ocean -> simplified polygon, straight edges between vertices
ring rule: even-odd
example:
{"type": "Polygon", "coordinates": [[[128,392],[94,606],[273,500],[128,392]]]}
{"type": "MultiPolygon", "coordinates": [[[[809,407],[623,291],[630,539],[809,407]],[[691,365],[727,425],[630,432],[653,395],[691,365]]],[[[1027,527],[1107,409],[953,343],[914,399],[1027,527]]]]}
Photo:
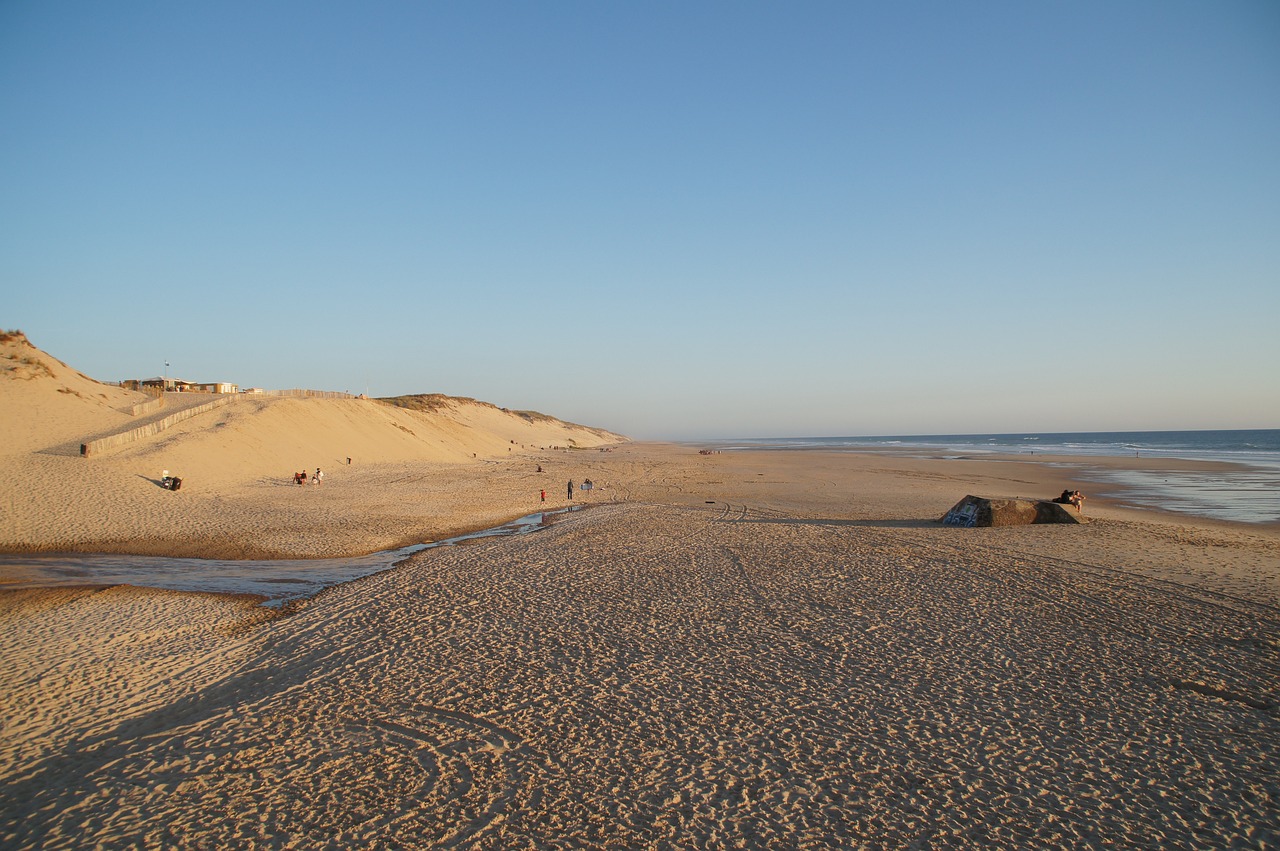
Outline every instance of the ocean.
{"type": "Polygon", "coordinates": [[[1280,429],[1168,431],[871,436],[787,438],[762,438],[715,442],[721,451],[761,449],[827,449],[857,451],[888,449],[933,457],[967,457],[1008,454],[1161,458],[1231,463],[1232,468],[1221,472],[1173,472],[1161,470],[1112,470],[1078,461],[1092,482],[1123,487],[1112,495],[1136,506],[1156,508],[1207,518],[1252,523],[1280,523],[1280,429]]]}

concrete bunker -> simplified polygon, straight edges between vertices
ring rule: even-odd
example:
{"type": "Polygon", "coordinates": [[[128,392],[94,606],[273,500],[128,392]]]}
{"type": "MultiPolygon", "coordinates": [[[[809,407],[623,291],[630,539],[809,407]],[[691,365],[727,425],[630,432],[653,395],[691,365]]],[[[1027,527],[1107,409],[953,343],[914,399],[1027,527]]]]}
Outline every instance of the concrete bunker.
{"type": "Polygon", "coordinates": [[[972,495],[967,495],[944,515],[941,522],[946,525],[962,527],[992,527],[1055,523],[1062,524],[1079,524],[1083,522],[1083,518],[1067,506],[1049,501],[1012,498],[993,499],[972,495]]]}

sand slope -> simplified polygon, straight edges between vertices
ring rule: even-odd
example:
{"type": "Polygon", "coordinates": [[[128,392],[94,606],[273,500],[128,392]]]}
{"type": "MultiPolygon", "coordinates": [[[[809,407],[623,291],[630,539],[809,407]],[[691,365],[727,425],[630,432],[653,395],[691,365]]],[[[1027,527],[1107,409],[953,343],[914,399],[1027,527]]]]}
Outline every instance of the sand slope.
{"type": "Polygon", "coordinates": [[[89,436],[129,428],[133,422],[128,410],[135,404],[147,401],[151,396],[95,381],[34,346],[23,336],[0,333],[0,459],[71,442],[77,443],[89,436]]]}

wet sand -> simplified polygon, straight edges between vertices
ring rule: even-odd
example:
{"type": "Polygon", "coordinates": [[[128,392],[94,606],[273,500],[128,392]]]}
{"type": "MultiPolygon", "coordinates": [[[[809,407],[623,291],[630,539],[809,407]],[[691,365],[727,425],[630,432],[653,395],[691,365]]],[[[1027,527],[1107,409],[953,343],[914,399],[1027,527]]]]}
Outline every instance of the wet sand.
{"type": "MultiPolygon", "coordinates": [[[[275,613],[249,599],[132,588],[11,590],[0,595],[0,658],[11,675],[0,693],[0,843],[7,847],[787,847],[1261,847],[1278,842],[1276,765],[1280,752],[1280,538],[1274,528],[1187,521],[1090,499],[1086,525],[952,530],[935,522],[962,495],[1045,496],[1062,489],[1062,470],[1038,464],[783,452],[699,456],[689,448],[632,444],[608,453],[546,453],[493,464],[490,489],[455,483],[491,513],[523,514],[529,463],[543,463],[547,481],[595,479],[591,505],[531,534],[426,550],[396,569],[341,585],[275,613]]],[[[370,510],[353,486],[329,536],[379,541],[396,522],[370,510]]],[[[272,520],[211,512],[207,522],[237,550],[272,520]]]]}

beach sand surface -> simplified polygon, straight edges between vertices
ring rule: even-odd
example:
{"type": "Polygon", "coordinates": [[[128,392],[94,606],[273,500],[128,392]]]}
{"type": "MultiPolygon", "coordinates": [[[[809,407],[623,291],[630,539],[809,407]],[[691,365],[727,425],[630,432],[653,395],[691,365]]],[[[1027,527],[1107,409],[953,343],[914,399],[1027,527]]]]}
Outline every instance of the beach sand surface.
{"type": "MultiPolygon", "coordinates": [[[[567,505],[566,481],[592,479],[596,487],[534,533],[423,550],[400,565],[273,611],[248,598],[126,587],[29,587],[13,582],[1,595],[0,845],[7,848],[158,847],[382,848],[711,847],[1267,847],[1278,843],[1280,728],[1280,537],[1274,527],[1190,520],[1091,497],[1082,524],[955,530],[937,521],[963,495],[1048,497],[1069,484],[1070,468],[1023,460],[918,459],[889,453],[759,451],[700,455],[688,446],[631,443],[563,452],[504,435],[471,450],[463,437],[448,457],[394,457],[394,424],[364,444],[372,459],[335,472],[319,487],[285,484],[247,444],[275,445],[285,430],[237,407],[236,419],[193,422],[173,440],[96,459],[67,458],[117,495],[95,514],[5,519],[6,549],[113,546],[124,552],[335,554],[486,526],[537,510],[567,505]],[[126,483],[174,457],[195,481],[177,493],[126,483]],[[137,522],[131,500],[142,500],[178,531],[137,522]]],[[[6,474],[5,504],[98,506],[99,493],[6,474]]],[[[31,439],[4,459],[10,466],[55,444],[31,439]]],[[[355,399],[330,409],[362,423],[355,399]]],[[[303,427],[284,406],[281,421],[303,427]]]]}

